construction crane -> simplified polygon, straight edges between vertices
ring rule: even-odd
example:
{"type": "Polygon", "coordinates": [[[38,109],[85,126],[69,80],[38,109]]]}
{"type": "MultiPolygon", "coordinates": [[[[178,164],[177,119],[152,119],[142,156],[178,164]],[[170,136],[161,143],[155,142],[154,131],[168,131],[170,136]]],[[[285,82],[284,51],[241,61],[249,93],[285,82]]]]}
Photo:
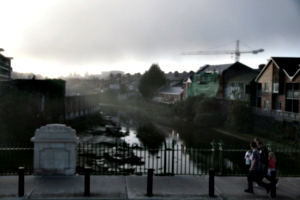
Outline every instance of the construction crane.
{"type": "Polygon", "coordinates": [[[264,51],[264,49],[261,49],[249,51],[240,51],[239,48],[239,40],[237,40],[236,43],[236,50],[231,50],[215,51],[205,51],[189,52],[184,52],[180,55],[202,55],[219,54],[234,54],[235,56],[235,60],[236,62],[239,61],[240,54],[245,53],[250,53],[257,54],[264,51]]]}

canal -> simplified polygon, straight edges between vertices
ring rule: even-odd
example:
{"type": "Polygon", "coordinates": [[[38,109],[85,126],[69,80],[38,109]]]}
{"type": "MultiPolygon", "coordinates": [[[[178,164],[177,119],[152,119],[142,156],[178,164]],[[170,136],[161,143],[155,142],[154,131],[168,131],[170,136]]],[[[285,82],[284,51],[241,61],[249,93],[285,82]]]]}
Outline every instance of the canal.
{"type": "MultiPolygon", "coordinates": [[[[245,151],[249,149],[249,142],[238,138],[223,134],[219,132],[209,129],[202,129],[187,122],[175,123],[172,127],[167,127],[156,124],[165,134],[165,140],[159,145],[159,151],[151,151],[151,148],[147,151],[136,148],[132,151],[137,157],[141,158],[140,162],[144,165],[136,165],[133,163],[117,167],[133,171],[137,174],[144,174],[148,168],[155,168],[157,174],[206,174],[209,168],[215,168],[218,174],[223,175],[245,175],[250,167],[245,164],[245,151]],[[211,151],[212,148],[216,151],[211,151]]],[[[138,147],[143,146],[143,142],[137,137],[137,128],[146,121],[138,115],[110,108],[104,108],[105,113],[121,128],[121,132],[128,134],[118,139],[125,141],[128,146],[138,147]]],[[[295,160],[293,154],[284,152],[278,152],[277,157],[279,162],[277,163],[278,169],[278,175],[295,175],[299,176],[299,172],[297,166],[299,166],[299,160],[295,160]]],[[[269,141],[263,141],[266,143],[269,141]]],[[[107,165],[112,166],[112,164],[107,165]]]]}

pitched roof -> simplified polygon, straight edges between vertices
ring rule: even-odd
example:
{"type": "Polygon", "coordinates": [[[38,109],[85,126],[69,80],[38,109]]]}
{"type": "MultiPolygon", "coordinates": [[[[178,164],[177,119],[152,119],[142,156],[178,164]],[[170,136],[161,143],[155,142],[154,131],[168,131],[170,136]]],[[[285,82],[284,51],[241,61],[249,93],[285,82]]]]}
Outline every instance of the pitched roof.
{"type": "Polygon", "coordinates": [[[284,69],[284,70],[287,74],[290,77],[294,77],[296,75],[300,68],[300,58],[294,57],[282,58],[284,57],[272,57],[273,61],[275,62],[278,67],[284,69]]]}
{"type": "Polygon", "coordinates": [[[213,71],[220,73],[220,74],[234,64],[232,62],[231,64],[227,64],[215,65],[206,65],[202,67],[200,67],[200,69],[195,73],[197,74],[201,72],[215,72],[213,71]]]}
{"type": "Polygon", "coordinates": [[[175,73],[169,73],[165,74],[165,77],[170,80],[182,80],[189,76],[190,74],[187,72],[181,72],[183,73],[179,73],[178,72],[177,77],[175,73]]]}
{"type": "Polygon", "coordinates": [[[244,74],[236,76],[233,77],[227,80],[227,82],[250,82],[255,79],[258,73],[250,73],[248,74],[244,74]]]}
{"type": "Polygon", "coordinates": [[[175,94],[179,94],[182,93],[183,89],[180,87],[176,87],[164,86],[162,87],[156,92],[161,93],[175,94]]]}
{"type": "Polygon", "coordinates": [[[270,62],[274,62],[278,68],[283,70],[285,73],[290,79],[290,80],[294,79],[299,72],[300,70],[300,58],[298,57],[271,57],[270,61],[268,63],[261,71],[255,80],[256,82],[263,73],[269,64],[270,62]]]}

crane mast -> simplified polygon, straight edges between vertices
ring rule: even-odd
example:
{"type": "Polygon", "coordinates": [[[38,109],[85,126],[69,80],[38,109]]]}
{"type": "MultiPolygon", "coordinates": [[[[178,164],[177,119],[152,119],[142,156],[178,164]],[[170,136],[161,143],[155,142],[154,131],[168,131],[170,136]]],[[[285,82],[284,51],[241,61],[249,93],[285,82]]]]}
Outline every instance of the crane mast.
{"type": "Polygon", "coordinates": [[[242,53],[248,53],[257,54],[264,51],[264,49],[261,49],[249,51],[240,51],[239,48],[239,40],[237,40],[236,43],[236,49],[234,50],[215,51],[205,51],[189,52],[184,52],[180,55],[203,55],[220,54],[234,54],[235,56],[235,60],[236,62],[239,61],[239,58],[242,53]]]}

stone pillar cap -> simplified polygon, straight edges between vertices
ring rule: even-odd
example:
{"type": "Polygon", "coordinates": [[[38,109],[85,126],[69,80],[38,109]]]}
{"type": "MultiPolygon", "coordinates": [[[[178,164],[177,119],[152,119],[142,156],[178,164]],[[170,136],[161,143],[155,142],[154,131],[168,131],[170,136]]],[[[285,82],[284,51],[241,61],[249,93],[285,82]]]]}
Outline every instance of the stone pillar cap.
{"type": "Polygon", "coordinates": [[[41,142],[45,141],[52,142],[75,142],[78,140],[76,136],[76,131],[70,127],[63,124],[50,124],[41,127],[35,131],[35,136],[32,138],[31,139],[32,142],[41,142]]]}

